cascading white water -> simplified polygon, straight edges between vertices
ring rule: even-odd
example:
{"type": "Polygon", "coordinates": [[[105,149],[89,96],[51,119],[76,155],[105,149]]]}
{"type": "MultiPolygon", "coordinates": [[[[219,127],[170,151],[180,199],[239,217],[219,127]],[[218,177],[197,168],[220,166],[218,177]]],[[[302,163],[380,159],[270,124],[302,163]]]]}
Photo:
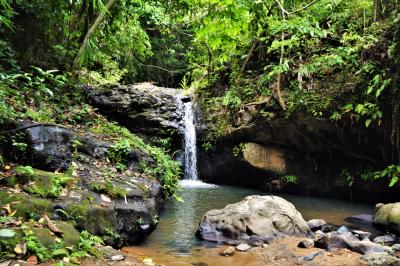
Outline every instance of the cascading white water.
{"type": "Polygon", "coordinates": [[[185,168],[184,179],[191,180],[198,180],[197,161],[197,156],[196,135],[196,131],[194,119],[194,111],[193,106],[191,101],[189,101],[184,103],[183,102],[184,128],[185,164],[185,168]]]}

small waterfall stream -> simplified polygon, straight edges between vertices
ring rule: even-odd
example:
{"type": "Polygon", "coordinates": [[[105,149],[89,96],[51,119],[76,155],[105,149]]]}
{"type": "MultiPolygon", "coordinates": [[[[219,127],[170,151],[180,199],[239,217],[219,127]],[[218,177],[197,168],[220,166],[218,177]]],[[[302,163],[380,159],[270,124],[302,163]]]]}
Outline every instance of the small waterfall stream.
{"type": "Polygon", "coordinates": [[[183,111],[184,119],[183,117],[184,125],[184,133],[185,167],[184,179],[191,180],[198,180],[197,159],[196,131],[194,119],[195,119],[193,106],[191,101],[183,103],[183,111]]]}

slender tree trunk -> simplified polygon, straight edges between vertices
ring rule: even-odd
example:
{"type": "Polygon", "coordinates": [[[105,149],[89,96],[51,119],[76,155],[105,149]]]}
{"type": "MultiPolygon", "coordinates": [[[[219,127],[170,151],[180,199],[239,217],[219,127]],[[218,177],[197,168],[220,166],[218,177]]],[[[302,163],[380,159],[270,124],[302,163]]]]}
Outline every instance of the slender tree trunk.
{"type": "Polygon", "coordinates": [[[243,64],[241,68],[241,69],[240,73],[243,74],[246,68],[247,64],[248,64],[253,53],[258,44],[259,40],[257,39],[255,39],[253,44],[251,48],[248,53],[244,63],[243,64]]]}
{"type": "MultiPolygon", "coordinates": [[[[277,78],[276,93],[276,95],[278,99],[278,101],[280,105],[283,110],[286,110],[286,106],[284,101],[282,97],[281,91],[282,81],[282,74],[280,71],[277,78]]],[[[281,50],[281,51],[279,63],[281,65],[283,64],[284,50],[284,46],[282,43],[281,50]]],[[[284,0],[282,0],[282,19],[285,20],[284,4],[284,0]]],[[[284,32],[282,32],[281,39],[283,43],[285,37],[284,32]]]]}
{"type": "Polygon", "coordinates": [[[96,30],[105,17],[106,13],[110,10],[113,5],[117,0],[109,0],[105,6],[104,10],[102,10],[88,30],[75,58],[72,66],[73,70],[79,70],[81,66],[82,60],[83,55],[91,36],[96,30]]]}

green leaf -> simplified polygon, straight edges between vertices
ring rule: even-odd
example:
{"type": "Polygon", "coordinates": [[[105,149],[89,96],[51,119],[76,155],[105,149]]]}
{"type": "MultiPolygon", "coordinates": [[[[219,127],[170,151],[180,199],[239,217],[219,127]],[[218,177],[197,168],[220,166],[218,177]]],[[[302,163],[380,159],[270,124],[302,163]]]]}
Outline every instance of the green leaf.
{"type": "Polygon", "coordinates": [[[390,183],[389,186],[390,187],[394,186],[398,181],[398,176],[393,176],[393,178],[392,178],[390,183]]]}
{"type": "Polygon", "coordinates": [[[365,122],[365,126],[368,128],[372,121],[371,119],[367,119],[365,122]]]}

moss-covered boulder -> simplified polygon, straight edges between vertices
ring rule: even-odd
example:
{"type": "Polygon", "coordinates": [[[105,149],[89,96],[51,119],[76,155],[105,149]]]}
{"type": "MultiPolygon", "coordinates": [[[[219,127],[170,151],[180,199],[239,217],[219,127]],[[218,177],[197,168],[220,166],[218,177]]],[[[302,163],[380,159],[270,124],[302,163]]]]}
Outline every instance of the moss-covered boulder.
{"type": "Polygon", "coordinates": [[[22,193],[18,193],[5,189],[0,189],[0,202],[2,206],[8,205],[9,203],[11,210],[16,210],[15,217],[21,217],[25,219],[30,219],[32,218],[37,219],[41,217],[46,214],[50,217],[54,214],[53,204],[50,200],[36,197],[22,193]]]}
{"type": "Polygon", "coordinates": [[[61,195],[62,189],[73,184],[75,180],[73,177],[68,174],[64,173],[56,173],[39,170],[33,168],[29,166],[19,166],[15,168],[17,180],[18,183],[22,183],[23,190],[31,194],[37,195],[41,197],[50,198],[57,198],[61,195]]]}
{"type": "Polygon", "coordinates": [[[384,229],[386,229],[400,235],[400,202],[395,202],[397,203],[382,204],[378,204],[376,208],[376,211],[374,217],[374,225],[375,225],[384,229]]]}
{"type": "Polygon", "coordinates": [[[57,236],[44,224],[37,227],[27,223],[23,223],[21,227],[11,228],[0,228],[0,253],[1,257],[5,257],[12,258],[19,257],[21,258],[27,254],[23,247],[20,252],[16,252],[16,246],[19,245],[22,247],[27,246],[28,252],[33,253],[36,251],[28,250],[34,241],[36,247],[43,247],[42,252],[50,254],[55,250],[59,250],[63,247],[73,250],[77,250],[79,248],[80,234],[71,223],[60,221],[52,221],[52,224],[58,228],[63,233],[57,236]]]}

